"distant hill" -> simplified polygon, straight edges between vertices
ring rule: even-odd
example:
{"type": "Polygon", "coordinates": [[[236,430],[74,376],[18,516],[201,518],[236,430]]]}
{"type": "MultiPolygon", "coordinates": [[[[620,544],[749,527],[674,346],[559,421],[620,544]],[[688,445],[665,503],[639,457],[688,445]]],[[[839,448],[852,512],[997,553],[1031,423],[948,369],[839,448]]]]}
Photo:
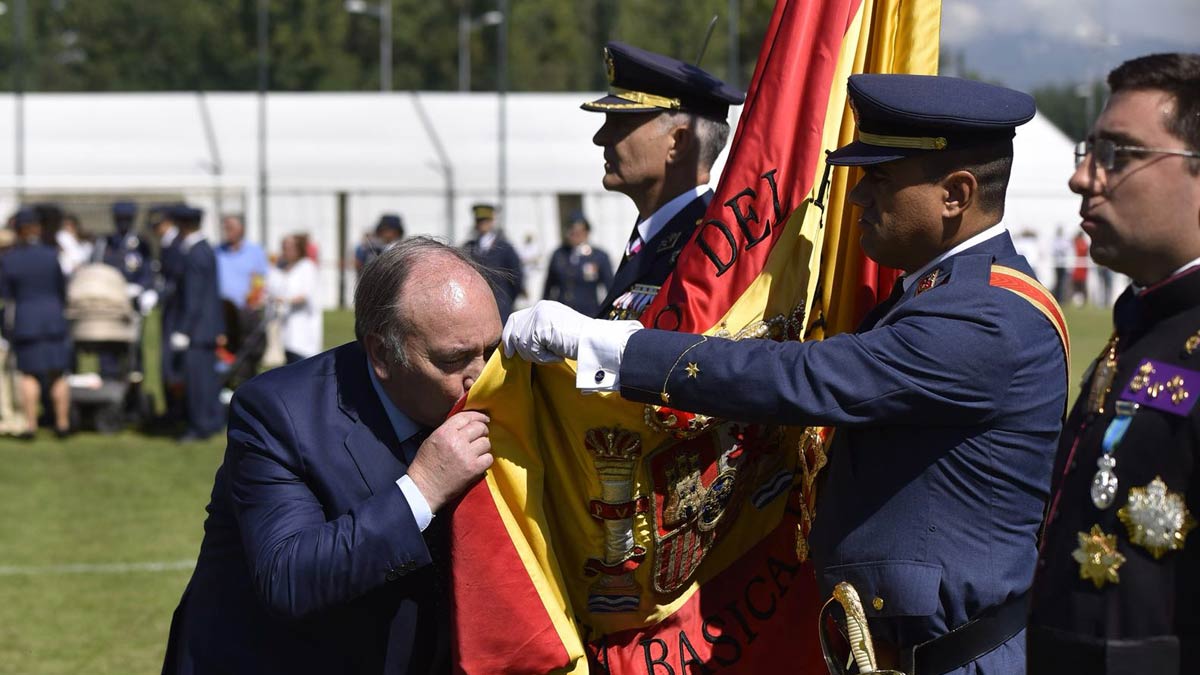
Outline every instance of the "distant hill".
{"type": "MultiPolygon", "coordinates": [[[[1132,39],[1110,48],[1081,48],[1077,41],[1051,37],[1032,31],[1021,33],[990,33],[968,44],[956,46],[953,39],[943,35],[943,50],[963,51],[965,70],[986,79],[1027,91],[1041,85],[1083,82],[1103,78],[1113,67],[1130,58],[1156,52],[1185,51],[1200,52],[1200,41],[1191,44],[1175,43],[1144,39],[1132,39]]],[[[950,69],[943,69],[943,74],[956,74],[950,69]]]]}

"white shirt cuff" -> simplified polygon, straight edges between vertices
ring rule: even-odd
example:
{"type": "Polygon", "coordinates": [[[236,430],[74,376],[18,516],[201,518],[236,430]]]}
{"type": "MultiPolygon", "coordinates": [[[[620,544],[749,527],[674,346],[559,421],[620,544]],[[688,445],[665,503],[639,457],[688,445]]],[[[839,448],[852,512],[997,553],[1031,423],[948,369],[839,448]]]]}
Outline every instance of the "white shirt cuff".
{"type": "Polygon", "coordinates": [[[419,489],[408,475],[404,475],[395,482],[404,495],[420,531],[424,531],[430,524],[434,516],[426,500],[419,489]]]}
{"type": "Polygon", "coordinates": [[[576,384],[579,389],[585,392],[597,392],[614,391],[619,388],[619,370],[624,350],[630,336],[643,328],[641,323],[633,320],[615,321],[594,320],[588,322],[579,340],[576,384]]]}

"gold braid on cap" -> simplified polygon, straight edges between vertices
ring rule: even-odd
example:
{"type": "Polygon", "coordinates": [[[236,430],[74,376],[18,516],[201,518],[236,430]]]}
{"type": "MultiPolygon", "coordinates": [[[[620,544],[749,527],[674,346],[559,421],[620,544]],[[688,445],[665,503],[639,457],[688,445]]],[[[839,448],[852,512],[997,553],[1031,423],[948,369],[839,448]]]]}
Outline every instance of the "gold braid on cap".
{"type": "Polygon", "coordinates": [[[620,98],[636,103],[649,106],[673,110],[679,110],[682,106],[681,101],[677,98],[671,98],[633,90],[626,89],[614,86],[610,86],[609,93],[620,98]]]}
{"type": "Polygon", "coordinates": [[[864,143],[876,146],[912,149],[935,150],[941,150],[947,147],[947,140],[943,137],[918,137],[885,135],[866,132],[859,130],[859,140],[864,143]]]}

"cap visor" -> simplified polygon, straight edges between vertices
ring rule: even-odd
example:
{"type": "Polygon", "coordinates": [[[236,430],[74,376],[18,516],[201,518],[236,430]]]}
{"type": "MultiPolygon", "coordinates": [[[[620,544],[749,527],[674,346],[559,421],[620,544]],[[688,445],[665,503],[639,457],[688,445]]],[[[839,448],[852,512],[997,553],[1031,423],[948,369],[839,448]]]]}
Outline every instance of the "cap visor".
{"type": "Polygon", "coordinates": [[[593,101],[583,103],[580,107],[584,110],[593,112],[618,113],[660,112],[664,109],[653,106],[632,102],[614,95],[608,95],[593,101]]]}
{"type": "Polygon", "coordinates": [[[911,149],[877,146],[864,143],[860,141],[855,141],[830,153],[826,158],[826,162],[831,165],[842,166],[859,166],[889,162],[925,152],[919,149],[911,149]]]}

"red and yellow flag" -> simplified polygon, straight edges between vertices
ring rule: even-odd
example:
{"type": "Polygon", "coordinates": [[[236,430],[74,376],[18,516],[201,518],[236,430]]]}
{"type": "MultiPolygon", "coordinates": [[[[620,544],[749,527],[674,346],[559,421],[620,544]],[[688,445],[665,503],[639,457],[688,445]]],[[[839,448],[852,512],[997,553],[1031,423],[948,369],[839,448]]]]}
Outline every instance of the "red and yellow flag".
{"type": "MultiPolygon", "coordinates": [[[[540,368],[496,357],[473,387],[466,406],[490,413],[495,463],[484,481],[464,497],[451,520],[456,666],[466,673],[590,672],[664,674],[707,670],[820,672],[824,667],[816,641],[817,590],[804,539],[812,514],[813,483],[823,461],[823,433],[818,430],[763,428],[626,402],[614,394],[582,396],[574,386],[574,363],[540,368]]],[[[799,339],[850,328],[877,292],[879,271],[864,266],[852,215],[846,205],[847,170],[826,173],[823,154],[853,139],[853,122],[846,101],[846,78],[854,72],[935,72],[940,5],[937,0],[780,0],[775,8],[723,177],[704,219],[657,298],[642,315],[646,325],[741,338],[799,339]]]]}

